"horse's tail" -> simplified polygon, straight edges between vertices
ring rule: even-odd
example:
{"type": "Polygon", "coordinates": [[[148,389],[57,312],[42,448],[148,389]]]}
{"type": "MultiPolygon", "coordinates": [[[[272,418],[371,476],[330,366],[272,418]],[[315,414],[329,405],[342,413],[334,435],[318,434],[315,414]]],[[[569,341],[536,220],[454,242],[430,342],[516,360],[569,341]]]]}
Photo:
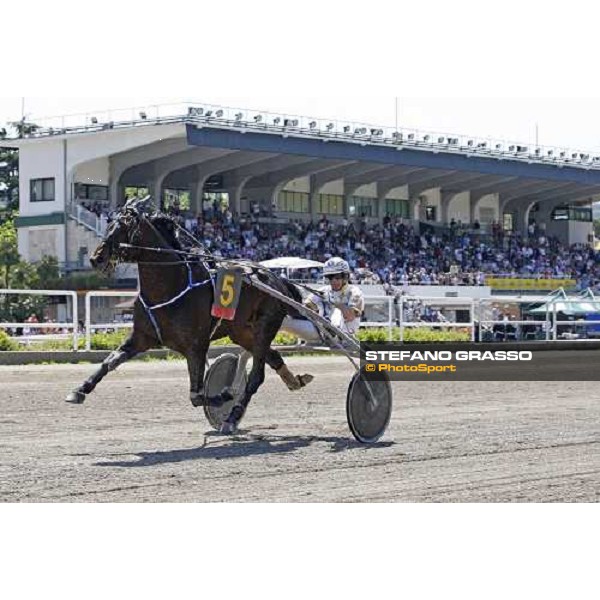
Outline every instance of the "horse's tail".
{"type": "MultiPolygon", "coordinates": [[[[286,296],[287,295],[297,302],[302,304],[303,300],[302,295],[297,286],[293,284],[293,283],[286,279],[282,279],[281,281],[287,292],[286,296]]],[[[286,310],[289,316],[296,318],[301,317],[300,313],[294,308],[286,304],[286,310]]]]}

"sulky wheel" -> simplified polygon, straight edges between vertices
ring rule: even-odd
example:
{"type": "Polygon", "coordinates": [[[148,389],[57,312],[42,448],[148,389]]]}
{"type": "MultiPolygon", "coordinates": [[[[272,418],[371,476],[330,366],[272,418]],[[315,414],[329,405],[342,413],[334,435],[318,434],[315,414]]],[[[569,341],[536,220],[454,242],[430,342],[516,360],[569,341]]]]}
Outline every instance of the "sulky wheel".
{"type": "Polygon", "coordinates": [[[223,354],[217,358],[209,368],[206,374],[204,387],[207,401],[204,407],[204,413],[211,426],[218,431],[223,423],[229,416],[233,407],[237,404],[239,396],[239,391],[245,390],[247,379],[245,368],[238,391],[232,389],[234,382],[238,365],[238,356],[231,354],[223,354]],[[218,400],[223,391],[229,392],[226,396],[226,400],[218,400]]]}
{"type": "MultiPolygon", "coordinates": [[[[348,423],[354,437],[361,443],[373,443],[379,440],[386,430],[391,417],[392,405],[392,389],[388,378],[381,381],[374,380],[362,371],[355,374],[348,388],[346,408],[348,423]]],[[[382,374],[378,374],[379,379],[382,374]]]]}

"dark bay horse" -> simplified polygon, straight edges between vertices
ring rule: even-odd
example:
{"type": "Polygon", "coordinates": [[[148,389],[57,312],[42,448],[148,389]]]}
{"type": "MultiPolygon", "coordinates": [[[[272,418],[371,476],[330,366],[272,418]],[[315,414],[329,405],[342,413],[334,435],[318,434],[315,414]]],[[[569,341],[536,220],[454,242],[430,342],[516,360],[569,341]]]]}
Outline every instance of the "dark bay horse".
{"type": "MultiPolygon", "coordinates": [[[[109,273],[119,261],[138,263],[140,292],[135,302],[133,331],[123,345],[113,352],[93,375],[67,397],[67,402],[81,404],[107,374],[135,356],[153,348],[166,347],[182,354],[187,360],[190,382],[190,399],[195,408],[205,404],[204,379],[207,353],[211,341],[227,336],[253,355],[253,363],[247,385],[239,404],[234,406],[222,429],[222,433],[233,433],[242,418],[250,401],[265,379],[265,363],[275,370],[290,390],[300,389],[313,379],[310,375],[295,376],[289,371],[280,354],[270,346],[284,319],[294,309],[249,285],[243,284],[238,308],[233,321],[220,320],[211,316],[214,293],[210,267],[203,255],[194,256],[184,250],[178,235],[178,225],[169,217],[159,213],[147,213],[149,199],[129,201],[117,214],[110,226],[104,239],[89,260],[93,267],[109,273]]],[[[245,267],[255,271],[261,280],[287,296],[301,302],[302,296],[294,285],[251,263],[244,263],[245,267]]]]}

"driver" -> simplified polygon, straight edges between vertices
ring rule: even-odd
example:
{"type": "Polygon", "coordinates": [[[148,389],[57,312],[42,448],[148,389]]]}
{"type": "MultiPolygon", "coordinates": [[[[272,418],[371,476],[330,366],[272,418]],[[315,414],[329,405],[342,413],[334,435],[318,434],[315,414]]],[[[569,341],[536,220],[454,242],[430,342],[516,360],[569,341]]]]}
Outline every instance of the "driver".
{"type": "Polygon", "coordinates": [[[307,306],[327,319],[346,334],[355,336],[359,328],[361,319],[364,309],[364,297],[359,287],[349,283],[350,269],[348,262],[341,258],[335,257],[330,259],[325,263],[323,273],[329,284],[323,287],[315,293],[309,295],[305,302],[307,306]]]}

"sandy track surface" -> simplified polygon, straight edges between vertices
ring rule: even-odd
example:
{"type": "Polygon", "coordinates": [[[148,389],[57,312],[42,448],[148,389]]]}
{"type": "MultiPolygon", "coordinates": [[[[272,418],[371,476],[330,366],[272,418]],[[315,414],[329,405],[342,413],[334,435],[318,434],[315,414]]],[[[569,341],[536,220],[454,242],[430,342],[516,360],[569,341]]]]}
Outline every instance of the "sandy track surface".
{"type": "Polygon", "coordinates": [[[295,373],[312,372],[317,378],[307,389],[291,394],[275,374],[268,372],[265,384],[252,403],[239,435],[227,438],[211,432],[202,411],[189,405],[187,372],[184,362],[131,362],[108,376],[82,406],[64,404],[64,396],[96,368],[91,365],[64,365],[0,367],[0,502],[23,502],[389,501],[419,502],[594,501],[600,500],[600,390],[596,382],[394,383],[394,412],[389,430],[381,442],[368,448],[353,441],[346,423],[344,396],[353,370],[345,358],[296,357],[288,361],[295,373]]]}

